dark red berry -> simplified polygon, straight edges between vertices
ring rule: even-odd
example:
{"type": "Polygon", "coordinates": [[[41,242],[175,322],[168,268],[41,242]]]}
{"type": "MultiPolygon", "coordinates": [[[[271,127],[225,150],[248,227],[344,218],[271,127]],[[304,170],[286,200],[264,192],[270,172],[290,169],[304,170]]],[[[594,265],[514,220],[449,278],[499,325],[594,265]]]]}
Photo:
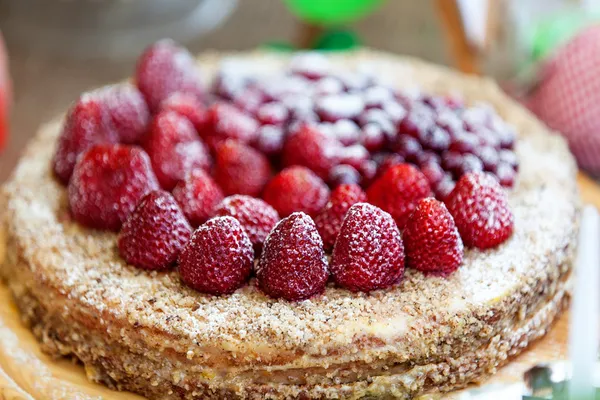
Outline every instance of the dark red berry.
{"type": "Polygon", "coordinates": [[[432,187],[433,187],[445,177],[445,173],[440,164],[434,161],[426,161],[419,165],[419,168],[425,176],[429,182],[432,187]]]}
{"type": "Polygon", "coordinates": [[[401,280],[404,269],[404,249],[399,230],[391,216],[382,210],[368,203],[357,203],[350,208],[345,217],[334,247],[331,262],[331,270],[333,278],[338,285],[353,291],[363,291],[367,292],[388,287],[401,280]]]}
{"type": "Polygon", "coordinates": [[[441,201],[445,201],[455,187],[455,182],[451,174],[446,173],[440,181],[433,185],[433,190],[437,199],[441,201]]]}
{"type": "Polygon", "coordinates": [[[282,103],[272,102],[260,106],[256,112],[256,116],[259,122],[264,125],[283,125],[288,120],[289,116],[289,111],[282,103]]]}
{"type": "Polygon", "coordinates": [[[267,237],[264,244],[263,251],[257,266],[256,275],[259,288],[268,295],[274,298],[282,298],[292,302],[307,299],[324,291],[329,275],[329,270],[325,256],[322,240],[312,219],[307,215],[301,212],[295,212],[278,223],[267,237]]]}
{"type": "Polygon", "coordinates": [[[443,203],[432,198],[425,198],[420,201],[409,219],[402,234],[406,257],[406,266],[425,272],[446,275],[455,271],[462,263],[464,249],[462,241],[452,217],[443,203]]]}
{"type": "Polygon", "coordinates": [[[117,85],[111,86],[101,91],[102,99],[112,127],[122,143],[139,143],[148,129],[148,125],[150,121],[150,113],[145,100],[142,94],[135,86],[128,84],[117,85]]]}
{"type": "Polygon", "coordinates": [[[210,218],[214,213],[215,208],[222,200],[224,196],[220,188],[208,174],[204,170],[196,169],[189,172],[184,179],[177,184],[173,190],[173,196],[179,204],[191,225],[196,227],[200,225],[210,218]]]}
{"type": "Polygon", "coordinates": [[[169,96],[166,100],[161,103],[160,110],[163,111],[168,110],[173,111],[187,118],[193,125],[198,132],[202,132],[205,128],[207,116],[206,112],[207,112],[206,108],[202,102],[194,95],[187,93],[181,93],[177,92],[169,96]]]}
{"type": "Polygon", "coordinates": [[[235,107],[227,103],[217,102],[210,107],[207,112],[207,120],[206,127],[200,134],[212,148],[216,148],[217,144],[227,139],[233,139],[245,143],[252,143],[257,137],[259,126],[258,122],[251,117],[235,107]]]}
{"type": "Polygon", "coordinates": [[[118,246],[120,254],[127,262],[141,268],[149,270],[160,270],[168,268],[176,261],[179,254],[191,235],[192,229],[176,201],[168,192],[158,190],[149,193],[143,197],[134,211],[124,223],[118,238],[118,246]]]}
{"type": "Polygon", "coordinates": [[[381,150],[384,146],[386,142],[386,137],[383,130],[379,124],[373,123],[367,123],[362,129],[362,133],[361,144],[370,151],[373,152],[381,150]]]}
{"type": "Polygon", "coordinates": [[[343,119],[335,122],[332,126],[332,132],[335,138],[344,146],[349,146],[354,145],[358,143],[360,139],[361,131],[357,124],[351,120],[343,119]]]}
{"type": "Polygon", "coordinates": [[[200,292],[215,295],[230,294],[243,285],[248,279],[252,270],[254,256],[251,242],[243,228],[235,218],[225,216],[211,219],[195,231],[179,257],[179,271],[181,278],[186,285],[200,292]]]}
{"type": "Polygon", "coordinates": [[[290,166],[297,165],[304,166],[310,169],[322,178],[327,178],[332,167],[338,164],[338,155],[339,143],[319,130],[316,126],[309,124],[303,124],[297,132],[288,137],[284,145],[283,152],[283,162],[285,166],[290,166]]]}
{"type": "Polygon", "coordinates": [[[445,170],[453,174],[460,174],[462,164],[463,160],[463,156],[459,153],[451,151],[445,153],[442,157],[442,165],[445,170]]]}
{"type": "Polygon", "coordinates": [[[399,137],[397,141],[393,146],[393,150],[407,161],[411,162],[416,161],[417,156],[422,152],[422,148],[417,139],[406,135],[404,135],[399,137]]]}
{"type": "Polygon", "coordinates": [[[139,59],[136,68],[135,79],[137,86],[144,96],[150,108],[154,112],[158,110],[162,102],[173,93],[178,92],[189,93],[201,99],[204,95],[199,73],[195,65],[194,59],[186,49],[180,47],[170,40],[160,40],[146,49],[139,59]]]}
{"type": "Polygon", "coordinates": [[[249,114],[253,115],[257,114],[258,111],[262,104],[264,104],[267,100],[266,96],[259,88],[255,87],[249,87],[244,90],[238,93],[233,100],[233,104],[239,109],[244,111],[249,114]]]}
{"type": "Polygon", "coordinates": [[[501,185],[505,187],[513,187],[515,183],[516,179],[516,173],[513,167],[506,163],[503,162],[498,164],[496,170],[494,171],[497,178],[501,185]]]}
{"type": "Polygon", "coordinates": [[[492,248],[506,241],[512,234],[514,226],[514,218],[510,209],[507,196],[494,176],[483,173],[470,173],[463,176],[458,182],[455,188],[445,202],[454,219],[465,245],[482,249],[492,248]]]}
{"type": "Polygon", "coordinates": [[[479,145],[479,141],[476,135],[469,133],[464,132],[458,135],[453,138],[448,150],[461,154],[470,153],[474,153],[476,149],[479,145]]]}
{"type": "Polygon", "coordinates": [[[271,173],[271,168],[268,160],[263,154],[244,144],[233,140],[227,140],[219,145],[216,150],[215,159],[215,171],[214,176],[216,181],[226,195],[239,194],[244,194],[252,196],[257,196],[261,194],[264,187],[270,179],[271,173]]]}
{"type": "Polygon", "coordinates": [[[328,200],[329,196],[329,190],[326,184],[316,175],[310,170],[304,167],[298,166],[285,168],[271,180],[267,185],[264,191],[263,196],[264,200],[275,208],[282,217],[286,217],[296,211],[301,211],[311,215],[315,215],[324,207],[328,200]]]}
{"type": "Polygon", "coordinates": [[[150,157],[156,175],[162,187],[166,190],[172,190],[178,182],[184,178],[188,172],[194,169],[209,169],[212,162],[207,148],[199,138],[191,122],[183,116],[173,111],[161,111],[153,120],[147,137],[144,143],[144,147],[150,157]]]}
{"type": "Polygon", "coordinates": [[[343,119],[353,119],[358,117],[363,111],[365,106],[364,101],[359,95],[349,94],[340,94],[336,95],[324,96],[316,100],[316,111],[322,121],[333,122],[343,119]]]}
{"type": "Polygon", "coordinates": [[[497,150],[489,146],[484,146],[477,149],[476,154],[481,161],[482,161],[483,167],[486,171],[495,171],[499,160],[499,156],[497,150]]]}
{"type": "Polygon", "coordinates": [[[146,153],[138,147],[119,145],[96,145],[86,151],[77,161],[68,189],[69,205],[74,219],[83,225],[93,228],[118,231],[122,224],[133,211],[142,197],[149,192],[158,189],[158,183],[151,166],[150,161],[146,153]]]}
{"type": "Polygon", "coordinates": [[[316,80],[325,77],[331,69],[330,61],[324,55],[316,53],[305,53],[303,54],[299,54],[290,61],[290,71],[294,74],[299,75],[311,80],[316,80]]]}
{"type": "Polygon", "coordinates": [[[449,134],[444,130],[437,127],[431,129],[426,131],[420,132],[418,139],[420,143],[424,148],[432,150],[438,152],[442,152],[448,149],[451,142],[451,138],[449,134]]]}
{"type": "Polygon", "coordinates": [[[362,177],[358,170],[352,166],[344,164],[340,164],[332,168],[329,175],[328,181],[329,185],[333,188],[341,184],[358,184],[362,181],[362,177]]]}
{"type": "Polygon", "coordinates": [[[433,128],[435,124],[433,112],[429,109],[422,107],[412,108],[409,113],[402,119],[398,126],[398,130],[400,134],[408,135],[417,138],[433,128]]]}
{"type": "Polygon", "coordinates": [[[285,137],[285,133],[282,127],[270,125],[266,125],[259,128],[257,137],[253,145],[259,151],[268,156],[274,156],[279,154],[283,148],[285,137]]]}
{"type": "Polygon", "coordinates": [[[462,162],[459,168],[459,172],[456,177],[459,177],[470,172],[478,172],[483,171],[483,164],[481,160],[476,156],[472,154],[465,154],[462,158],[462,162]]]}
{"type": "Polygon", "coordinates": [[[357,184],[343,184],[338,186],[333,190],[330,198],[327,204],[320,213],[316,216],[314,221],[323,240],[325,251],[331,251],[341,228],[345,216],[350,207],[356,203],[367,201],[367,197],[363,190],[357,184]]]}
{"type": "Polygon", "coordinates": [[[255,249],[256,254],[260,253],[265,239],[269,233],[280,219],[277,211],[263,200],[244,195],[234,195],[226,198],[218,205],[215,211],[215,216],[230,216],[237,219],[246,232],[255,249]]]}
{"type": "Polygon", "coordinates": [[[360,167],[358,170],[361,175],[361,183],[365,188],[372,183],[375,178],[378,171],[378,166],[376,162],[372,160],[366,160],[360,167]]]}
{"type": "Polygon", "coordinates": [[[366,148],[361,145],[356,144],[351,146],[346,147],[342,147],[338,149],[338,159],[341,164],[351,165],[355,168],[359,168],[364,162],[370,158],[370,154],[366,148]]]}
{"type": "Polygon", "coordinates": [[[516,155],[513,151],[509,150],[502,150],[498,153],[499,157],[499,161],[503,163],[505,163],[511,166],[515,171],[518,170],[519,163],[516,155]]]}

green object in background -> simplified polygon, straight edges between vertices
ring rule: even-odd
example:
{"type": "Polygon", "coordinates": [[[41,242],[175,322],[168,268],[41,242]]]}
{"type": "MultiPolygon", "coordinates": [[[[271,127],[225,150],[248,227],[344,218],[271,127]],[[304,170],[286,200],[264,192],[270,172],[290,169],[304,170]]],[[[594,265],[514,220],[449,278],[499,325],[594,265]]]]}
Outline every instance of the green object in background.
{"type": "Polygon", "coordinates": [[[285,0],[292,12],[302,19],[311,23],[323,25],[330,25],[341,24],[353,21],[366,15],[375,10],[384,0],[285,0]]]}
{"type": "Polygon", "coordinates": [[[317,39],[316,43],[314,43],[313,48],[317,50],[332,51],[340,51],[349,50],[360,46],[360,42],[356,34],[349,30],[331,30],[326,32],[317,39]]]}

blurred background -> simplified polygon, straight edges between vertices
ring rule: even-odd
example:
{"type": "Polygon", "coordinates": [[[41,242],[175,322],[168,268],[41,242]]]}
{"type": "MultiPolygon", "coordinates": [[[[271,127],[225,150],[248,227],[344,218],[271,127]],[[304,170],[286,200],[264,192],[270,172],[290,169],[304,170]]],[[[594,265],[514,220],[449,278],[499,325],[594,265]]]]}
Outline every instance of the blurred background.
{"type": "MultiPolygon", "coordinates": [[[[432,62],[453,66],[466,72],[493,76],[512,94],[534,108],[543,104],[537,115],[545,115],[547,94],[541,102],[532,91],[544,86],[544,61],[558,59],[557,52],[596,22],[595,1],[573,0],[286,0],[0,0],[0,28],[9,54],[8,61],[12,84],[12,104],[10,108],[10,137],[0,158],[0,182],[6,179],[26,141],[34,134],[39,124],[59,114],[84,90],[121,79],[130,75],[136,58],[145,46],[162,37],[171,37],[188,46],[193,53],[207,49],[238,50],[265,46],[280,49],[319,47],[329,49],[342,49],[364,45],[396,53],[412,55],[432,62]],[[313,9],[320,3],[326,10],[313,9]]],[[[600,173],[599,157],[583,155],[579,163],[595,175],[600,173]]],[[[570,136],[572,130],[581,131],[581,123],[576,128],[559,125],[571,116],[548,122],[570,136]]],[[[600,123],[585,121],[586,129],[600,131],[600,123]]],[[[550,96],[565,98],[559,87],[550,96]]],[[[600,35],[586,42],[599,43],[600,35]]],[[[571,144],[577,154],[579,143],[571,144]]],[[[3,117],[0,109],[0,132],[3,117]]]]}

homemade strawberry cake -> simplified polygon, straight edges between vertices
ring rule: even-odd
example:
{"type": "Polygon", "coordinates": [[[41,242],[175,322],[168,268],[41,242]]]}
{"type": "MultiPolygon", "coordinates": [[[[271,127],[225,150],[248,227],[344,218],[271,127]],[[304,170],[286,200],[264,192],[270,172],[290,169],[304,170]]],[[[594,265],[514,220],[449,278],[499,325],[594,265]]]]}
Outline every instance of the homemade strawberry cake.
{"type": "Polygon", "coordinates": [[[576,166],[564,141],[485,79],[467,76],[416,60],[367,50],[338,54],[250,52],[230,55],[206,54],[197,59],[171,41],[160,41],[141,54],[133,80],[82,94],[63,117],[44,126],[30,144],[0,198],[0,270],[24,318],[47,353],[79,359],[91,380],[156,399],[401,399],[453,390],[483,380],[545,333],[568,301],[579,217],[576,166]]]}

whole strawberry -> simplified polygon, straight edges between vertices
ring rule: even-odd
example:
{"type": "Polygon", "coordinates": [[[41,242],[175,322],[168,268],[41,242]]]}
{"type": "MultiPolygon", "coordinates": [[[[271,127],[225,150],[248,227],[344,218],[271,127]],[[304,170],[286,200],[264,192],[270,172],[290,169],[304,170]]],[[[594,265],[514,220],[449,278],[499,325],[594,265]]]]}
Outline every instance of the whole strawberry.
{"type": "Polygon", "coordinates": [[[166,190],[172,190],[178,182],[184,178],[186,174],[195,169],[209,169],[211,165],[211,159],[207,148],[199,138],[191,122],[183,116],[173,111],[161,111],[153,120],[144,144],[145,149],[150,157],[154,170],[161,185],[166,190]]]}
{"type": "Polygon", "coordinates": [[[408,218],[414,209],[417,202],[421,199],[432,195],[431,189],[427,178],[415,167],[409,164],[398,164],[387,169],[387,171],[370,186],[367,191],[369,202],[391,214],[400,229],[403,229],[408,218]]]}
{"type": "Polygon", "coordinates": [[[355,204],[361,202],[366,202],[367,197],[363,190],[357,184],[341,184],[332,191],[329,201],[323,209],[315,218],[315,223],[320,234],[323,240],[325,250],[330,252],[333,247],[336,239],[339,233],[345,216],[350,207],[355,204]]]}
{"type": "Polygon", "coordinates": [[[301,212],[297,212],[281,220],[273,229],[266,239],[256,272],[258,286],[265,293],[274,298],[281,298],[291,301],[298,301],[306,299],[320,293],[324,290],[329,275],[329,271],[323,248],[323,244],[313,221],[309,216],[301,212]]]}
{"type": "Polygon", "coordinates": [[[75,220],[88,227],[118,231],[122,224],[133,211],[142,197],[149,192],[158,189],[158,182],[152,170],[148,156],[143,150],[137,147],[122,145],[96,145],[85,152],[78,160],[68,187],[68,193],[70,209],[75,220]]]}
{"type": "Polygon", "coordinates": [[[446,204],[453,217],[459,232],[465,245],[482,249],[492,248],[506,241],[512,234],[514,227],[514,218],[509,206],[507,194],[493,176],[485,173],[478,172],[463,175],[457,183],[454,189],[447,199],[446,204]]]}
{"type": "Polygon", "coordinates": [[[399,231],[392,217],[384,211],[368,203],[357,203],[351,207],[346,215],[332,253],[331,266],[332,276],[337,284],[352,291],[362,291],[367,292],[388,287],[399,281],[404,271],[404,248],[399,231]]]}
{"type": "Polygon", "coordinates": [[[194,59],[188,51],[167,39],[159,41],[148,47],[140,57],[137,63],[135,75],[136,84],[146,99],[151,111],[155,112],[159,109],[161,102],[176,92],[189,93],[199,98],[203,98],[203,91],[199,72],[196,67],[194,59]]]}
{"type": "Polygon", "coordinates": [[[176,92],[163,101],[160,106],[160,111],[171,110],[169,111],[174,111],[187,118],[193,125],[198,132],[201,132],[205,127],[207,115],[206,114],[206,108],[202,102],[195,96],[193,94],[176,92]]]}
{"type": "Polygon", "coordinates": [[[284,144],[283,151],[283,159],[284,165],[289,166],[299,165],[304,166],[310,169],[325,180],[329,175],[330,170],[339,162],[337,157],[339,144],[336,140],[328,136],[313,125],[309,124],[302,124],[297,132],[290,135],[284,144]]]}
{"type": "Polygon", "coordinates": [[[211,219],[195,231],[179,257],[179,271],[182,281],[195,290],[205,293],[216,295],[228,294],[233,292],[244,284],[248,279],[252,270],[254,256],[251,241],[237,220],[228,216],[211,219]]]}
{"type": "Polygon", "coordinates": [[[58,142],[56,151],[53,160],[53,171],[62,183],[67,184],[72,174],[78,156],[86,150],[96,144],[107,144],[117,142],[117,137],[111,128],[110,121],[106,112],[104,102],[98,92],[84,93],[68,111],[58,142]]]}
{"type": "Polygon", "coordinates": [[[425,272],[446,275],[455,271],[462,263],[464,249],[463,244],[453,219],[446,207],[443,203],[433,198],[426,198],[419,201],[416,208],[409,219],[402,234],[405,249],[406,261],[406,266],[425,272]]]}
{"type": "Polygon", "coordinates": [[[261,153],[251,147],[239,142],[229,139],[217,146],[215,157],[215,171],[214,175],[215,179],[226,195],[239,194],[254,196],[259,196],[262,192],[264,187],[270,179],[271,173],[271,168],[268,159],[261,153]]]}
{"type": "Polygon", "coordinates": [[[263,200],[244,195],[234,195],[226,198],[218,205],[215,211],[215,216],[231,216],[238,220],[248,235],[254,247],[256,253],[259,254],[262,248],[264,241],[269,233],[280,219],[277,211],[263,200]]]}
{"type": "Polygon", "coordinates": [[[113,129],[118,136],[121,143],[129,143],[127,144],[139,143],[146,132],[150,121],[150,115],[148,107],[142,94],[136,87],[130,84],[120,84],[107,87],[101,91],[102,100],[111,123],[113,129]]]}
{"type": "Polygon", "coordinates": [[[206,172],[200,169],[196,169],[189,172],[184,179],[177,184],[172,193],[178,203],[192,226],[196,227],[202,224],[213,216],[215,208],[223,199],[223,194],[220,188],[206,172]]]}
{"type": "Polygon", "coordinates": [[[176,201],[168,192],[157,190],[145,195],[124,224],[118,238],[118,246],[121,256],[129,263],[143,269],[152,270],[161,270],[170,267],[177,259],[183,247],[190,238],[192,230],[176,201]]]}
{"type": "Polygon", "coordinates": [[[271,180],[265,188],[263,195],[264,200],[276,209],[281,217],[288,216],[296,211],[302,211],[312,216],[317,214],[325,205],[329,197],[329,189],[323,181],[309,169],[299,166],[295,166],[284,169],[271,180]]]}

